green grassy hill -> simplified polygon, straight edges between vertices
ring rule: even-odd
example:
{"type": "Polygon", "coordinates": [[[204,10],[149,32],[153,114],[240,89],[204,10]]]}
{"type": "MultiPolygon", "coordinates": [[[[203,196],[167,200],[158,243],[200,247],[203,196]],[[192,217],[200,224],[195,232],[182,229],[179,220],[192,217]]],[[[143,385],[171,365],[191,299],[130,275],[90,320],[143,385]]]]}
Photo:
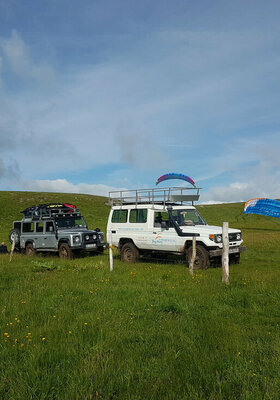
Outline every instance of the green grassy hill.
{"type": "MultiPolygon", "coordinates": [[[[8,192],[2,191],[0,194],[0,241],[7,241],[8,233],[12,228],[13,221],[23,218],[21,212],[27,207],[36,204],[40,204],[54,202],[68,202],[77,205],[86,219],[90,228],[99,227],[102,231],[106,232],[107,220],[110,208],[106,205],[107,199],[103,197],[79,194],[51,193],[17,192],[8,192]]],[[[229,203],[231,204],[207,205],[203,205],[196,207],[206,220],[208,224],[212,224],[221,226],[224,221],[228,221],[230,227],[242,229],[246,240],[252,241],[250,232],[254,231],[253,235],[256,239],[264,232],[273,238],[274,234],[280,231],[280,220],[256,215],[243,215],[244,203],[229,203]]]]}
{"type": "MultiPolygon", "coordinates": [[[[197,272],[192,278],[184,264],[168,264],[157,262],[122,263],[115,254],[114,271],[110,273],[108,254],[71,260],[61,260],[56,256],[38,256],[31,258],[16,254],[10,264],[8,256],[0,256],[0,399],[107,399],[172,399],[176,400],[205,399],[213,400],[230,399],[279,399],[280,387],[280,319],[279,315],[280,303],[279,289],[280,273],[280,220],[265,217],[242,214],[244,204],[226,204],[197,207],[208,223],[221,225],[223,221],[228,221],[230,226],[242,228],[247,251],[241,258],[241,263],[230,268],[230,286],[222,285],[220,267],[197,272]]],[[[0,192],[0,240],[6,241],[14,219],[21,218],[20,211],[33,204],[61,201],[74,203],[81,209],[90,227],[105,230],[109,209],[105,204],[107,199],[88,195],[9,192],[0,192]]]]}
{"type": "Polygon", "coordinates": [[[6,242],[8,239],[8,234],[12,227],[13,220],[20,220],[22,217],[21,211],[30,206],[40,204],[60,202],[68,202],[77,205],[80,210],[85,217],[90,228],[92,229],[99,227],[102,231],[106,231],[107,218],[109,213],[109,207],[105,205],[107,199],[103,197],[78,194],[43,193],[25,192],[8,192],[2,191],[0,194],[0,241],[4,240],[6,242]]]}

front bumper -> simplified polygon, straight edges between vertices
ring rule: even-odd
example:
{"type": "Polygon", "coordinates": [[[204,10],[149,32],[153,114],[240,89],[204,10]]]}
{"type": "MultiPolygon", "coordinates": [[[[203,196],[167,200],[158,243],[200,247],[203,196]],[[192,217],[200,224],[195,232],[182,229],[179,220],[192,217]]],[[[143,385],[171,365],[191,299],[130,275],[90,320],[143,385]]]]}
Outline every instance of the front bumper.
{"type": "Polygon", "coordinates": [[[103,248],[104,250],[108,248],[109,244],[105,242],[99,243],[101,242],[97,242],[93,243],[83,244],[80,246],[75,248],[87,251],[97,251],[101,249],[99,248],[103,248]]]}
{"type": "MultiPolygon", "coordinates": [[[[242,252],[246,251],[246,246],[234,246],[229,248],[229,254],[240,254],[242,252]]],[[[223,250],[224,249],[217,249],[213,250],[210,250],[209,253],[210,257],[213,257],[222,256],[223,250]]]]}

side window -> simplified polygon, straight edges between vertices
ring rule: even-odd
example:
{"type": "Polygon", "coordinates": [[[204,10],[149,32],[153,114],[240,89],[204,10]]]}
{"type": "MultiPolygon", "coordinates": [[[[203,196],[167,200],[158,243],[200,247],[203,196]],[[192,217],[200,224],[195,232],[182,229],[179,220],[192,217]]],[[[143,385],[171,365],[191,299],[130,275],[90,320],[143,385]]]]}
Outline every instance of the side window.
{"type": "Polygon", "coordinates": [[[132,223],[146,223],[147,221],[147,209],[133,209],[130,211],[129,222],[132,223]]]}
{"type": "Polygon", "coordinates": [[[46,224],[46,232],[53,232],[54,230],[54,226],[52,221],[47,221],[46,224]]]}
{"type": "Polygon", "coordinates": [[[114,223],[125,223],[127,220],[127,215],[128,211],[126,210],[115,210],[113,211],[112,220],[110,220],[114,223]]]}
{"type": "Polygon", "coordinates": [[[42,222],[37,222],[36,225],[36,232],[39,232],[37,233],[42,232],[43,232],[44,223],[42,222]]]}
{"type": "Polygon", "coordinates": [[[161,227],[161,223],[164,222],[166,222],[167,225],[169,221],[169,216],[167,212],[155,212],[154,217],[154,226],[157,227],[161,227]]]}
{"type": "Polygon", "coordinates": [[[22,232],[27,233],[35,232],[34,231],[34,224],[33,222],[31,223],[23,223],[22,226],[22,232]]]}

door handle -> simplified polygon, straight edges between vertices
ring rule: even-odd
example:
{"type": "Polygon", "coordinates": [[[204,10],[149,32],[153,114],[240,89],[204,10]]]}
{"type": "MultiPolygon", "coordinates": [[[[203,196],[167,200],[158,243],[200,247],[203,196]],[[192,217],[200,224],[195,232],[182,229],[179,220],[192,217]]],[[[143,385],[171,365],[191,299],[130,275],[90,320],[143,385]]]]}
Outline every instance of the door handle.
{"type": "Polygon", "coordinates": [[[113,234],[115,234],[117,232],[114,230],[110,232],[113,234]]]}

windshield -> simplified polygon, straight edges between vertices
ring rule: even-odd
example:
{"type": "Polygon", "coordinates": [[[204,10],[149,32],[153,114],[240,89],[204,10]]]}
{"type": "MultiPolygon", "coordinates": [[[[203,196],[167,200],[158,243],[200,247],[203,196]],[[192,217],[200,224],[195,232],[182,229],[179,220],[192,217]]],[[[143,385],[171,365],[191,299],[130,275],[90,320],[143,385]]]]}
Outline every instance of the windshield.
{"type": "Polygon", "coordinates": [[[182,209],[180,210],[172,210],[172,215],[174,219],[178,224],[180,226],[185,226],[202,225],[206,225],[206,222],[196,209],[182,209]]]}
{"type": "Polygon", "coordinates": [[[57,229],[58,228],[86,228],[87,226],[85,220],[84,221],[83,217],[80,217],[68,216],[70,217],[57,218],[55,221],[57,229]]]}

